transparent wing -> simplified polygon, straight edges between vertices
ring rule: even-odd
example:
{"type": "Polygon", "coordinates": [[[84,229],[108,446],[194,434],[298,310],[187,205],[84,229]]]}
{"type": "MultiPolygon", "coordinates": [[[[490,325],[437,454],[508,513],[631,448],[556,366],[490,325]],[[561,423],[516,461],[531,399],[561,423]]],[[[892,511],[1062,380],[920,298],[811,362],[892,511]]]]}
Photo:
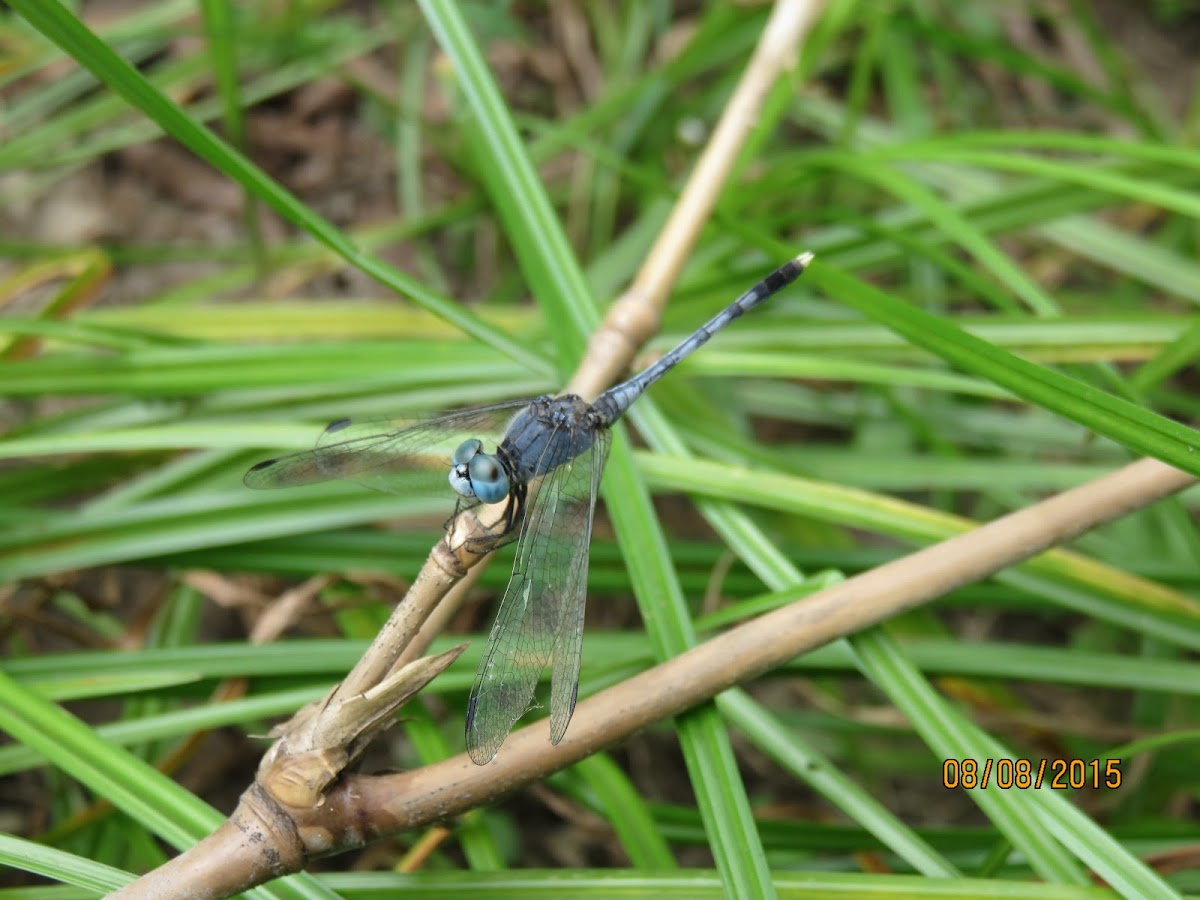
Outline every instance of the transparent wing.
{"type": "Polygon", "coordinates": [[[540,483],[527,505],[512,577],[504,594],[468,703],[466,742],[471,759],[482,766],[493,758],[514,724],[528,710],[539,676],[553,659],[551,698],[551,740],[556,744],[562,739],[571,718],[577,695],[590,542],[596,496],[611,438],[607,429],[596,432],[591,450],[551,471],[540,483]]]}
{"type": "Polygon", "coordinates": [[[611,432],[605,429],[596,433],[591,455],[590,487],[588,491],[587,506],[582,535],[571,557],[571,566],[562,593],[563,599],[556,631],[552,664],[551,714],[551,743],[557,745],[563,737],[573,714],[578,694],[591,537],[595,505],[611,441],[611,432]]]}
{"type": "Polygon", "coordinates": [[[243,478],[245,486],[258,489],[298,486],[338,479],[351,480],[383,492],[408,494],[415,491],[448,489],[447,478],[452,453],[465,438],[477,437],[489,445],[498,444],[512,416],[532,401],[525,399],[446,414],[423,420],[341,419],[327,426],[313,449],[263,461],[252,467],[243,478]]]}

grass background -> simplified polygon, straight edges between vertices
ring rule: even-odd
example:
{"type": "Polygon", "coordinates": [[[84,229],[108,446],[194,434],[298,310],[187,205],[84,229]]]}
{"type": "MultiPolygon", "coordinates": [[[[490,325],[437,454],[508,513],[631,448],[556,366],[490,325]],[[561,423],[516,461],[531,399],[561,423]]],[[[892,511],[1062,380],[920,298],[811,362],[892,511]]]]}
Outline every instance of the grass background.
{"type": "MultiPolygon", "coordinates": [[[[608,299],[631,279],[766,22],[766,7],[585,3],[560,7],[426,4],[83,4],[86,31],[58,4],[28,0],[2,16],[0,416],[0,562],[3,656],[0,725],[17,739],[0,749],[11,896],[51,896],[27,871],[76,885],[52,896],[90,896],[121,877],[97,864],[141,872],[208,831],[252,777],[262,732],[345,672],[428,551],[446,505],[373,495],[349,485],[260,496],[240,487],[241,472],[264,453],[310,446],[322,423],[335,417],[476,404],[557,389],[570,374],[608,299]],[[248,626],[288,583],[322,572],[335,575],[281,642],[251,648],[248,626]],[[218,703],[216,685],[244,677],[245,695],[218,703]]],[[[649,349],[664,350],[781,259],[807,247],[821,257],[813,271],[660,383],[632,420],[651,445],[611,472],[593,551],[582,691],[606,685],[799,588],[810,590],[952,532],[1101,474],[1144,452],[1197,472],[1193,364],[1200,346],[1192,96],[1179,88],[1200,23],[1173,4],[829,4],[795,71],[777,85],[649,349]],[[654,491],[657,518],[630,499],[654,491]]],[[[480,891],[490,896],[587,895],[853,896],[858,893],[1092,897],[1090,867],[1131,897],[1194,890],[1198,612],[1195,490],[1080,539],[1077,556],[1011,571],[795,664],[713,709],[679,719],[442,832],[405,835],[257,891],[264,896],[480,891]],[[994,757],[1121,759],[1124,783],[1066,797],[943,789],[945,748],[994,741],[994,757]]],[[[409,767],[460,751],[464,696],[478,659],[477,640],[369,763],[409,767]]],[[[503,558],[486,571],[461,629],[480,637],[508,572],[503,558]]]]}

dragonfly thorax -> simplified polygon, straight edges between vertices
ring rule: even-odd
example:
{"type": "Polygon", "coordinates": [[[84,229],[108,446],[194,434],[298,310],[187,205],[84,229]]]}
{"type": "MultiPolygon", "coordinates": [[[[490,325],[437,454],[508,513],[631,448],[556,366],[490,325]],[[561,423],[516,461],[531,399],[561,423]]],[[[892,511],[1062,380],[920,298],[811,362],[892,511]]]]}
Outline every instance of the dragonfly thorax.
{"type": "Polygon", "coordinates": [[[485,503],[498,503],[509,495],[509,478],[497,455],[483,452],[483,443],[478,439],[465,440],[452,455],[452,466],[448,476],[449,483],[456,492],[465,498],[476,498],[485,503]]]}
{"type": "Polygon", "coordinates": [[[517,480],[529,481],[546,475],[583,454],[591,451],[599,425],[589,405],[577,395],[567,394],[555,397],[545,396],[537,398],[514,417],[507,430],[500,451],[512,465],[512,473],[517,480]]]}

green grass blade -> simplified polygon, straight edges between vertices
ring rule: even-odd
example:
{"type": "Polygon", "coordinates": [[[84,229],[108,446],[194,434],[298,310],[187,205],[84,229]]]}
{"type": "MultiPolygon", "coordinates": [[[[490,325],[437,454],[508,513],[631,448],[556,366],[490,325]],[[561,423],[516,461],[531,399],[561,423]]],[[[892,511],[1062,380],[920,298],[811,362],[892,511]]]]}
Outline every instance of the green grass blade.
{"type": "Polygon", "coordinates": [[[583,274],[486,61],[458,5],[444,0],[422,0],[421,7],[442,49],[453,61],[458,83],[466,97],[479,132],[479,166],[489,194],[504,221],[506,236],[513,246],[527,280],[547,320],[556,324],[552,331],[559,350],[559,374],[566,377],[580,357],[586,336],[594,328],[597,318],[583,274]]]}
{"type": "MultiPolygon", "coordinates": [[[[980,759],[983,755],[965,718],[938,695],[929,683],[880,628],[853,635],[849,640],[859,657],[863,669],[906,715],[926,743],[944,759],[980,759]]],[[[1088,884],[1085,871],[1053,838],[1053,834],[1034,816],[1031,801],[1019,791],[990,790],[971,794],[972,798],[983,808],[989,819],[1027,860],[1039,877],[1051,883],[1088,884]]],[[[1012,757],[1012,752],[1000,747],[995,755],[1012,757]]]]}
{"type": "MultiPolygon", "coordinates": [[[[218,827],[224,817],[144,761],[103,741],[90,728],[58,706],[39,697],[0,670],[0,727],[21,743],[41,753],[46,759],[177,849],[185,849],[218,827]]],[[[300,873],[249,893],[263,900],[297,900],[335,897],[310,876],[300,873]]]]}
{"type": "Polygon", "coordinates": [[[1200,477],[1200,433],[1185,426],[1051,370],[1029,363],[957,328],[942,319],[901,302],[839,270],[816,261],[807,276],[833,296],[958,367],[1004,387],[1016,395],[1088,427],[1140,453],[1154,457],[1200,477]]]}
{"type": "Polygon", "coordinates": [[[491,346],[536,372],[545,372],[545,364],[522,345],[504,335],[450,299],[439,296],[405,274],[361,250],[341,233],[234,149],[167,98],[55,0],[16,0],[11,4],[24,18],[88,69],[107,86],[162,127],[165,132],[236,181],[292,223],[304,230],[347,262],[398,293],[407,296],[486,345],[491,346]]]}
{"type": "MultiPolygon", "coordinates": [[[[575,359],[596,319],[589,302],[586,285],[487,68],[458,8],[451,3],[426,0],[421,4],[441,44],[454,61],[466,95],[497,164],[487,177],[490,192],[504,216],[524,269],[550,320],[561,323],[560,360],[575,359]]],[[[768,897],[771,891],[770,876],[728,737],[715,710],[707,709],[683,718],[679,724],[686,759],[709,827],[715,830],[712,842],[720,870],[729,881],[730,892],[736,896],[768,897]]],[[[665,617],[647,623],[664,657],[683,651],[694,639],[678,586],[668,564],[668,552],[643,486],[637,486],[623,435],[617,434],[608,467],[606,496],[625,552],[652,545],[661,551],[656,559],[639,554],[640,565],[631,561],[630,567],[641,608],[666,605],[665,617]],[[612,482],[629,480],[629,489],[613,494],[612,482]]]]}

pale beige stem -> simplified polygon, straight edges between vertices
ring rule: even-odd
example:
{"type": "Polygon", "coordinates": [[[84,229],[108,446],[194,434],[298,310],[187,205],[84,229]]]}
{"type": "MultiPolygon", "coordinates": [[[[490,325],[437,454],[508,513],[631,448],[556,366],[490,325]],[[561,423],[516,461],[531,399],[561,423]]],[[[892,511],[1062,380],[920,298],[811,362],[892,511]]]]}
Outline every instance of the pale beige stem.
{"type": "Polygon", "coordinates": [[[490,527],[501,514],[497,507],[471,509],[460,516],[442,539],[435,545],[414,582],[356,665],[319,708],[300,741],[295,733],[288,739],[294,753],[327,746],[345,731],[345,725],[339,719],[337,706],[357,696],[368,694],[402,667],[414,661],[427,646],[432,634],[424,626],[447,595],[484,556],[468,548],[473,536],[491,534],[490,527]]]}
{"type": "Polygon", "coordinates": [[[585,361],[567,389],[586,398],[595,397],[623,375],[638,348],[659,330],[662,309],[720,195],[739,154],[760,115],[764,99],[779,77],[796,63],[799,45],[825,4],[825,0],[780,0],[775,6],[751,58],[668,219],[629,288],[610,307],[602,325],[590,338],[585,361]]]}

